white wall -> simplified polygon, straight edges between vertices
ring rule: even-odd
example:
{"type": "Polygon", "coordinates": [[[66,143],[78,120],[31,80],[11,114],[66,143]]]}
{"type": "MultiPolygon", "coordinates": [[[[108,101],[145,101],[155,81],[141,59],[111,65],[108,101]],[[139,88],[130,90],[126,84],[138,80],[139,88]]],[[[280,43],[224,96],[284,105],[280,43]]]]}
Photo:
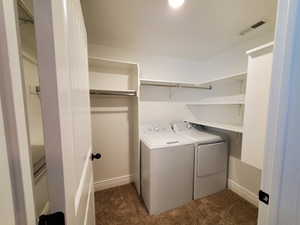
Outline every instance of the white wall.
{"type": "Polygon", "coordinates": [[[98,191],[110,186],[110,182],[116,182],[121,185],[123,182],[127,183],[131,181],[133,173],[133,150],[132,135],[133,131],[132,124],[132,108],[130,99],[125,97],[109,97],[111,96],[103,97],[94,96],[91,98],[92,114],[91,118],[92,124],[92,131],[93,153],[101,153],[102,157],[100,160],[97,160],[93,162],[94,174],[95,190],[98,191]]]}
{"type": "Polygon", "coordinates": [[[27,116],[29,129],[30,143],[32,145],[44,145],[43,129],[41,109],[40,98],[35,92],[35,87],[39,85],[39,80],[37,63],[35,59],[30,57],[26,52],[26,57],[23,57],[23,69],[25,81],[26,100],[27,116]]]}
{"type": "MultiPolygon", "coordinates": [[[[44,145],[43,129],[42,120],[40,99],[38,95],[34,94],[34,87],[39,85],[38,65],[37,60],[35,33],[34,26],[29,23],[20,23],[20,35],[22,51],[22,58],[24,78],[25,90],[25,100],[27,111],[27,116],[29,131],[30,145],[44,145]]],[[[22,0],[30,12],[32,12],[32,0],[22,0]]],[[[22,10],[18,13],[22,13],[23,9],[19,8],[17,9],[22,10]]]]}
{"type": "MultiPolygon", "coordinates": [[[[230,48],[226,51],[206,61],[198,62],[161,56],[145,55],[137,51],[131,51],[124,49],[119,49],[96,45],[89,45],[89,55],[94,56],[139,62],[141,69],[141,79],[151,79],[170,80],[183,81],[198,82],[216,78],[232,74],[246,71],[247,67],[247,56],[244,52],[254,47],[271,41],[273,37],[273,33],[267,33],[257,38],[240,44],[240,45],[230,48]]],[[[175,99],[170,98],[170,90],[163,88],[154,88],[148,87],[142,89],[141,108],[142,122],[145,120],[162,120],[167,119],[170,121],[187,118],[190,114],[184,104],[178,105],[178,102],[186,102],[194,100],[203,95],[205,91],[185,90],[172,89],[172,93],[171,97],[175,95],[180,96],[175,99]],[[180,113],[175,114],[172,112],[179,110],[180,113]]]]}
{"type": "Polygon", "coordinates": [[[107,46],[90,44],[89,47],[89,56],[96,56],[117,59],[138,62],[141,67],[141,78],[146,79],[157,79],[189,81],[201,81],[243,71],[245,71],[247,64],[247,56],[244,52],[254,47],[273,40],[273,33],[263,33],[257,38],[243,42],[238,45],[230,47],[226,50],[215,56],[204,61],[199,62],[186,59],[175,58],[164,56],[150,55],[146,55],[141,52],[132,50],[108,47],[107,46]]]}
{"type": "MultiPolygon", "coordinates": [[[[273,33],[263,33],[260,37],[244,42],[232,47],[220,54],[205,61],[199,62],[161,56],[145,55],[137,51],[131,51],[124,49],[119,49],[96,45],[89,45],[89,56],[94,56],[133,61],[139,63],[141,67],[141,78],[146,79],[172,80],[181,81],[199,82],[238,73],[247,71],[247,56],[245,52],[250,49],[271,41],[273,40],[273,33]]],[[[159,88],[151,87],[143,87],[141,95],[141,122],[156,121],[162,121],[170,122],[176,120],[184,120],[193,116],[184,103],[194,101],[198,98],[207,95],[201,90],[192,90],[159,88]]],[[[229,165],[229,178],[236,184],[244,188],[251,193],[256,195],[260,186],[260,171],[241,162],[241,137],[234,134],[230,134],[231,142],[236,144],[231,154],[229,165]]]]}

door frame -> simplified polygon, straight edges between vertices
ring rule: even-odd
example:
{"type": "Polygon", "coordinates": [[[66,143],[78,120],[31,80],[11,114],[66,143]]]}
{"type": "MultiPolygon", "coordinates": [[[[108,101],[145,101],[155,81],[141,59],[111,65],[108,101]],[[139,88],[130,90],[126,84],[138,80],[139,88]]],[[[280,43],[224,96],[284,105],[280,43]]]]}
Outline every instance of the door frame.
{"type": "Polygon", "coordinates": [[[5,131],[4,130],[4,124],[2,110],[1,97],[0,99],[0,150],[1,148],[0,155],[0,185],[1,189],[0,196],[1,201],[0,202],[0,218],[5,218],[5,224],[10,225],[16,225],[15,209],[14,205],[12,187],[11,179],[11,175],[9,165],[7,148],[5,131]]]}
{"type": "MultiPolygon", "coordinates": [[[[279,214],[280,206],[285,200],[281,198],[283,176],[284,170],[291,169],[296,169],[297,165],[291,164],[286,166],[284,162],[285,158],[289,153],[299,158],[296,152],[288,151],[287,146],[289,139],[297,138],[295,134],[286,135],[290,129],[289,124],[290,120],[297,122],[295,115],[291,112],[292,93],[297,92],[300,96],[300,91],[295,89],[293,78],[299,73],[299,69],[295,69],[295,63],[300,62],[300,56],[296,51],[300,49],[297,46],[297,36],[299,40],[300,28],[296,21],[300,19],[300,0],[279,0],[278,4],[276,28],[275,41],[273,56],[272,76],[267,129],[268,131],[265,149],[264,166],[262,173],[262,190],[270,194],[270,204],[266,205],[260,202],[258,224],[261,225],[275,225],[279,224],[279,214]]],[[[293,210],[287,208],[284,210],[293,210]]]]}
{"type": "MultiPolygon", "coordinates": [[[[300,60],[300,56],[293,51],[296,47],[295,37],[300,32],[300,28],[295,26],[300,13],[299,6],[300,0],[279,0],[277,14],[277,22],[274,53],[271,91],[268,124],[268,133],[263,174],[262,179],[262,189],[271,193],[270,205],[266,206],[262,205],[260,209],[259,222],[260,225],[274,225],[278,224],[278,211],[280,204],[281,185],[284,163],[283,159],[287,153],[285,144],[287,141],[286,133],[288,129],[289,104],[291,91],[295,88],[292,83],[292,79],[297,71],[291,69],[293,63],[300,60]]],[[[0,30],[2,35],[0,37],[0,54],[1,74],[0,91],[3,108],[3,115],[5,123],[5,130],[8,153],[8,157],[12,157],[14,163],[10,163],[10,171],[13,176],[11,180],[13,187],[19,187],[13,189],[14,200],[18,199],[18,205],[24,207],[19,207],[15,209],[16,215],[16,221],[22,220],[23,224],[30,225],[35,224],[35,216],[32,180],[32,171],[30,161],[28,135],[26,125],[20,57],[20,53],[18,47],[18,36],[16,18],[16,10],[14,1],[0,0],[0,30]]]]}
{"type": "Polygon", "coordinates": [[[36,224],[35,207],[33,189],[33,176],[31,162],[31,157],[29,149],[29,139],[26,120],[25,105],[24,101],[21,57],[19,47],[19,38],[16,0],[9,1],[5,0],[0,0],[0,74],[0,93],[4,126],[5,137],[6,137],[7,158],[10,170],[11,191],[13,195],[15,218],[15,224],[33,225],[36,224]]]}

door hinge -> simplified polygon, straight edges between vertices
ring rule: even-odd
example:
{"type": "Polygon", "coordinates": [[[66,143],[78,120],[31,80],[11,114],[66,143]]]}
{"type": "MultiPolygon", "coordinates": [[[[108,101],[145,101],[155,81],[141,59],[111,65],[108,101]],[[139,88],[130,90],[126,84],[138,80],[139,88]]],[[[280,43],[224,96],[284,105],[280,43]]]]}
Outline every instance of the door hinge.
{"type": "Polygon", "coordinates": [[[65,220],[64,213],[62,212],[58,212],[56,213],[55,213],[47,215],[42,215],[39,217],[39,221],[38,225],[65,225],[65,220]]]}
{"type": "Polygon", "coordinates": [[[259,192],[259,200],[267,205],[269,205],[269,201],[270,199],[269,194],[261,190],[259,192]]]}

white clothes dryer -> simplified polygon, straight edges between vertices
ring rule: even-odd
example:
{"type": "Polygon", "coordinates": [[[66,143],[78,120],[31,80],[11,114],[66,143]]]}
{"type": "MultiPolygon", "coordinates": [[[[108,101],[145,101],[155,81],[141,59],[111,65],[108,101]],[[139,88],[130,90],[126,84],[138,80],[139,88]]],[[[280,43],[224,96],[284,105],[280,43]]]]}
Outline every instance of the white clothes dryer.
{"type": "Polygon", "coordinates": [[[194,189],[193,198],[197,199],[216,193],[225,189],[227,185],[227,177],[228,155],[228,151],[227,142],[220,136],[196,129],[190,124],[186,122],[177,122],[172,124],[172,127],[175,133],[185,138],[192,140],[195,145],[195,156],[194,179],[194,189]]]}

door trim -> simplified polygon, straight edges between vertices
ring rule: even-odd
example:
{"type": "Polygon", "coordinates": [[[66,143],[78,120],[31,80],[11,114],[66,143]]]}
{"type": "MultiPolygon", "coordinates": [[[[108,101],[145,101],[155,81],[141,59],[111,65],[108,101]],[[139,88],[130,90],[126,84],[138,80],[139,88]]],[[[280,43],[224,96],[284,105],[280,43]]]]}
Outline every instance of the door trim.
{"type": "Polygon", "coordinates": [[[278,219],[280,200],[281,184],[283,179],[282,176],[284,159],[286,154],[286,148],[285,144],[287,140],[288,121],[290,94],[292,90],[292,85],[291,78],[295,75],[292,66],[295,61],[300,61],[300,57],[294,57],[294,52],[296,44],[295,37],[300,31],[299,27],[295,26],[300,14],[299,6],[300,0],[279,0],[278,4],[276,30],[272,72],[271,91],[269,105],[268,124],[267,128],[268,132],[265,149],[264,166],[262,173],[262,190],[270,194],[270,205],[266,205],[260,202],[258,224],[261,225],[278,225],[278,219]]]}
{"type": "Polygon", "coordinates": [[[6,224],[9,225],[16,225],[15,210],[13,199],[11,176],[7,151],[6,137],[4,128],[4,124],[2,110],[1,97],[0,100],[0,150],[1,148],[0,155],[0,178],[1,176],[0,185],[1,189],[0,194],[0,218],[5,218],[6,224]]]}
{"type": "Polygon", "coordinates": [[[91,159],[90,157],[92,153],[92,150],[91,147],[88,153],[87,158],[85,160],[84,167],[82,173],[81,179],[75,195],[75,212],[77,215],[77,211],[79,207],[81,200],[82,196],[81,193],[82,193],[84,189],[87,184],[88,183],[85,183],[90,181],[86,179],[90,178],[87,176],[91,175],[89,174],[88,173],[89,166],[91,166],[91,159]]]}
{"type": "Polygon", "coordinates": [[[17,10],[15,0],[8,1],[6,0],[0,0],[0,70],[1,74],[0,79],[0,91],[2,106],[7,148],[10,167],[12,187],[15,205],[16,217],[16,224],[32,225],[36,224],[35,207],[33,189],[33,176],[31,162],[31,157],[29,149],[29,140],[26,119],[25,107],[23,91],[23,83],[21,57],[19,46],[19,37],[17,17],[17,10]]]}

